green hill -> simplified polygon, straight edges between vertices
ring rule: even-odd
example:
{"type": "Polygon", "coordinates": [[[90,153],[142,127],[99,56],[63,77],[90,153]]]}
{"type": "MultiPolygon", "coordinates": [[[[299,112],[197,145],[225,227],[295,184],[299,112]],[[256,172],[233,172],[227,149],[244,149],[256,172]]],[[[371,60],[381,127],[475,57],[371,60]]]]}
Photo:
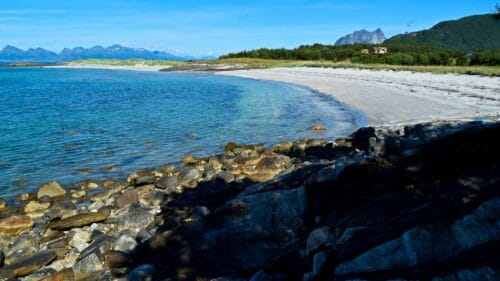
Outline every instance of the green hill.
{"type": "Polygon", "coordinates": [[[478,15],[466,17],[456,20],[440,22],[430,29],[406,34],[397,35],[385,41],[384,43],[407,45],[419,45],[446,48],[468,52],[485,49],[500,49],[500,19],[495,19],[494,14],[487,14],[485,15],[478,15]]]}

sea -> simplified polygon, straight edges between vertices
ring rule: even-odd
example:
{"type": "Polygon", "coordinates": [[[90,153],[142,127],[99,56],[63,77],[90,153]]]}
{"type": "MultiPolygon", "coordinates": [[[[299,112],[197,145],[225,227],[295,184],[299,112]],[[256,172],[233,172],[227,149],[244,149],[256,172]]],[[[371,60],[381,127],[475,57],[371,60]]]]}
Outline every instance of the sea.
{"type": "Polygon", "coordinates": [[[329,96],[298,85],[218,75],[164,72],[143,72],[119,70],[43,68],[37,67],[0,67],[0,196],[11,196],[34,190],[42,183],[56,180],[63,184],[70,184],[89,179],[124,179],[129,173],[146,168],[155,168],[172,163],[179,163],[184,155],[205,156],[222,153],[224,145],[230,141],[245,144],[265,144],[270,146],[284,140],[293,140],[307,137],[332,139],[350,134],[364,122],[363,115],[329,96]],[[323,132],[313,132],[308,129],[314,124],[324,124],[328,129],[323,132]]]}

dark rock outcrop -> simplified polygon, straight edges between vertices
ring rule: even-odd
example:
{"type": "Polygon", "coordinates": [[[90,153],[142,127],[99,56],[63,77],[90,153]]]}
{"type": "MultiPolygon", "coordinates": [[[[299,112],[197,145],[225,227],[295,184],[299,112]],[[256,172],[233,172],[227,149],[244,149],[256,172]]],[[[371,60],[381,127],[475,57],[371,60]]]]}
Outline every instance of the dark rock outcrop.
{"type": "MultiPolygon", "coordinates": [[[[229,195],[226,200],[207,201],[201,189],[189,192],[189,201],[192,207],[208,204],[211,211],[202,216],[179,218],[185,223],[173,223],[169,219],[150,240],[139,246],[132,255],[136,266],[143,264],[154,265],[156,277],[181,279],[211,278],[222,277],[216,280],[429,280],[496,280],[499,266],[496,255],[500,240],[500,173],[500,123],[471,122],[418,125],[403,127],[365,128],[346,138],[333,143],[318,142],[315,149],[304,146],[300,153],[305,158],[318,159],[325,155],[333,162],[323,160],[319,164],[309,165],[269,181],[249,186],[229,195]]],[[[171,213],[181,206],[176,202],[186,202],[183,195],[164,206],[171,213]]],[[[275,150],[294,154],[293,144],[275,150]]],[[[226,147],[228,151],[238,149],[237,144],[226,147]]]]}

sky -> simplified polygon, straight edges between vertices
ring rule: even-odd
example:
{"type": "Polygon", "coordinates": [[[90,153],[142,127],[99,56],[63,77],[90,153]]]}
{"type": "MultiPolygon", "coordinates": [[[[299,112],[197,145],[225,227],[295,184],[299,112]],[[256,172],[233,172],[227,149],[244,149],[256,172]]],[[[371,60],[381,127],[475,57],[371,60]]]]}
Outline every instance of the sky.
{"type": "Polygon", "coordinates": [[[256,0],[248,1],[226,0],[32,0],[0,0],[0,48],[8,44],[22,48],[41,47],[58,52],[66,47],[90,47],[96,45],[107,46],[117,44],[132,47],[169,51],[173,53],[197,55],[220,54],[263,47],[274,48],[292,48],[304,44],[320,43],[333,44],[338,38],[355,30],[366,29],[370,31],[380,27],[388,37],[401,33],[428,29],[440,21],[454,19],[475,14],[492,13],[498,0],[342,0],[335,1],[316,0],[256,0]]]}

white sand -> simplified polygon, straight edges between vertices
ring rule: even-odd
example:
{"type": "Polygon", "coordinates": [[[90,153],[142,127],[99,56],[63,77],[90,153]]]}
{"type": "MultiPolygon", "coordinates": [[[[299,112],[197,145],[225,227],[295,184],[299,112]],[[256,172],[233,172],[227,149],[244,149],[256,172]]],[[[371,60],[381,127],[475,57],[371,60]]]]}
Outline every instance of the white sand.
{"type": "Polygon", "coordinates": [[[427,73],[415,73],[404,71],[384,71],[348,69],[316,68],[299,67],[295,68],[284,68],[253,70],[223,71],[216,74],[286,82],[302,85],[332,95],[342,102],[365,113],[369,125],[379,125],[397,123],[411,123],[443,119],[461,119],[482,116],[488,116],[497,118],[500,113],[500,78],[465,75],[448,74],[444,75],[427,73]]]}

